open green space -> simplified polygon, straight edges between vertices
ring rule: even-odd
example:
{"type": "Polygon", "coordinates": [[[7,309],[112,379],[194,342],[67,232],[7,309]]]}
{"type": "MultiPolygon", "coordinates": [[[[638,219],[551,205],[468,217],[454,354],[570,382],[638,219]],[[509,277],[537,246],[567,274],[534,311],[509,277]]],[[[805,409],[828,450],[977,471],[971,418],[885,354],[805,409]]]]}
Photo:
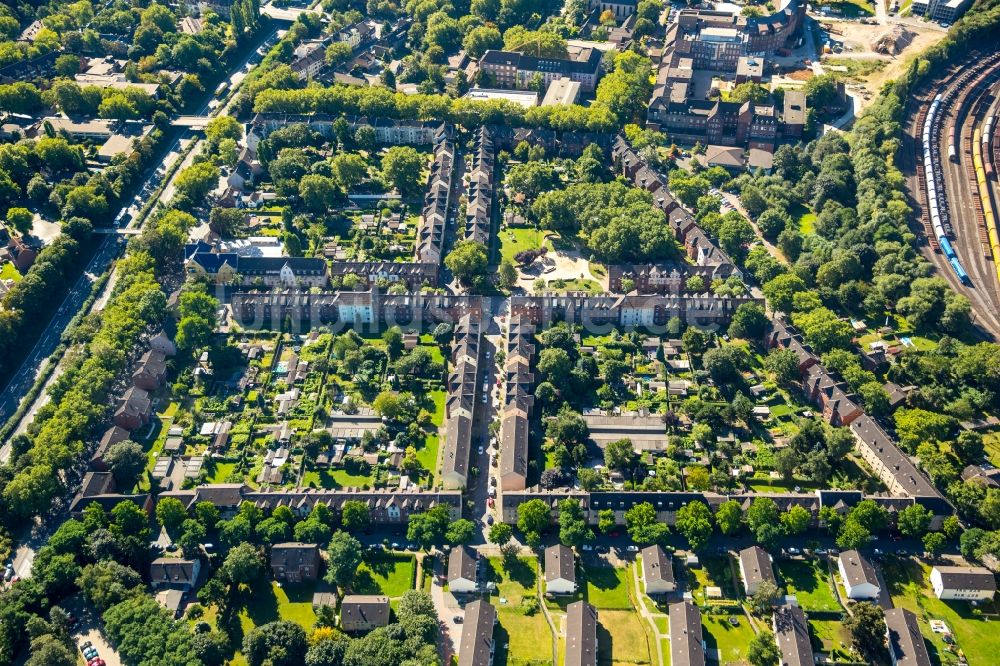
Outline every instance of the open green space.
{"type": "Polygon", "coordinates": [[[834,594],[831,584],[829,572],[824,562],[817,559],[805,560],[778,560],[775,564],[780,576],[780,580],[787,593],[797,596],[798,604],[806,611],[824,611],[837,612],[842,610],[834,594]]]}
{"type": "Polygon", "coordinates": [[[333,489],[347,487],[364,487],[373,485],[374,479],[371,475],[354,475],[343,469],[313,469],[305,472],[302,477],[302,487],[314,487],[326,489],[333,489]]]}
{"type": "Polygon", "coordinates": [[[545,242],[545,234],[542,230],[531,228],[506,228],[499,232],[501,260],[509,260],[517,265],[514,256],[522,251],[541,248],[545,242]]]}
{"type": "Polygon", "coordinates": [[[984,445],[987,455],[994,466],[1000,466],[1000,431],[984,433],[984,445]]]}
{"type": "Polygon", "coordinates": [[[731,664],[740,664],[745,662],[747,646],[755,634],[745,615],[734,607],[733,612],[716,614],[702,613],[704,639],[709,650],[716,649],[720,651],[720,664],[724,666],[731,664]],[[736,619],[735,627],[729,620],[730,616],[736,619]]]}
{"type": "Polygon", "coordinates": [[[814,650],[825,652],[835,659],[839,658],[850,661],[851,657],[851,638],[850,633],[844,626],[841,620],[821,620],[810,617],[809,622],[813,639],[814,650]]]}
{"type": "Polygon", "coordinates": [[[589,566],[584,568],[586,583],[586,594],[588,602],[600,609],[628,609],[632,607],[628,594],[628,579],[630,575],[629,569],[619,568],[589,566]]]}
{"type": "Polygon", "coordinates": [[[553,663],[552,633],[537,603],[534,612],[530,612],[531,602],[526,606],[524,600],[531,597],[537,599],[538,565],[534,558],[519,558],[506,571],[501,558],[493,557],[488,560],[488,580],[496,583],[496,591],[490,596],[490,601],[497,609],[499,626],[495,630],[496,652],[495,665],[500,666],[533,666],[553,663]]]}
{"type": "Polygon", "coordinates": [[[948,652],[951,648],[942,640],[942,634],[931,632],[929,620],[943,620],[953,633],[958,648],[964,652],[970,664],[984,664],[995,663],[995,656],[1000,653],[1000,632],[996,631],[997,609],[995,604],[981,605],[975,611],[969,603],[957,601],[941,601],[935,597],[929,583],[930,567],[912,558],[887,558],[882,565],[883,574],[895,606],[909,609],[917,615],[922,633],[936,649],[942,663],[948,664],[957,662],[956,657],[948,652]]]}
{"type": "Polygon", "coordinates": [[[0,280],[11,280],[14,282],[20,281],[22,277],[12,262],[4,262],[0,270],[0,280]]]}
{"type": "Polygon", "coordinates": [[[352,587],[352,591],[358,594],[381,594],[392,598],[401,597],[406,591],[413,589],[416,569],[414,555],[398,553],[377,552],[366,556],[355,577],[352,587]]]}
{"type": "Polygon", "coordinates": [[[598,616],[598,663],[616,666],[629,666],[635,664],[649,664],[655,662],[655,647],[651,647],[642,619],[637,613],[630,610],[600,610],[598,616]]]}
{"type": "Polygon", "coordinates": [[[834,1],[824,2],[823,6],[831,8],[831,13],[841,12],[839,13],[846,17],[854,17],[871,16],[875,13],[873,4],[866,0],[843,0],[839,1],[834,1]]]}
{"type": "Polygon", "coordinates": [[[815,233],[815,226],[816,214],[804,206],[800,205],[796,205],[789,211],[801,234],[806,235],[815,233]]]}

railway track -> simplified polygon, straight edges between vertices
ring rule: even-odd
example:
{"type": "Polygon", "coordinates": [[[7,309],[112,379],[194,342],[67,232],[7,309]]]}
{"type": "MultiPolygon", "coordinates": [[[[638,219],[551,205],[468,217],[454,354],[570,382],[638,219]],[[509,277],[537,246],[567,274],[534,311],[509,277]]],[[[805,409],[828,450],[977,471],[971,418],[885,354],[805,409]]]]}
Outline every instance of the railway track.
{"type": "MultiPolygon", "coordinates": [[[[993,264],[984,254],[981,235],[983,208],[972,195],[976,187],[976,178],[970,178],[955,145],[957,164],[946,157],[956,131],[964,127],[964,120],[970,113],[981,112],[983,95],[989,94],[989,105],[997,100],[989,90],[1000,77],[1000,53],[954,65],[912,97],[904,125],[903,148],[900,166],[907,180],[911,198],[910,203],[918,214],[924,244],[920,248],[922,253],[937,269],[940,275],[958,292],[966,296],[973,305],[973,323],[984,337],[1000,339],[1000,292],[993,264]],[[935,99],[940,103],[935,108],[934,127],[928,138],[933,159],[925,160],[923,139],[927,116],[935,99]],[[928,192],[928,174],[933,182],[938,215],[933,217],[928,192]],[[965,283],[950,258],[960,258],[968,275],[965,283]],[[942,126],[947,126],[949,131],[942,131],[942,126]],[[939,232],[934,231],[937,220],[939,232]]],[[[965,144],[971,150],[971,136],[965,144]]],[[[971,156],[965,162],[972,163],[971,156]]]]}

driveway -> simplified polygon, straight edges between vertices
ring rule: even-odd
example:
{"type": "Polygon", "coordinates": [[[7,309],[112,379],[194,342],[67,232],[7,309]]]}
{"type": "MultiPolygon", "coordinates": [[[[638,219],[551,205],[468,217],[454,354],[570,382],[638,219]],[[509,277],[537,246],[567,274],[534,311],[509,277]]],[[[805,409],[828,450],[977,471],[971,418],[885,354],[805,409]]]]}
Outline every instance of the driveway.
{"type": "Polygon", "coordinates": [[[445,577],[444,570],[446,557],[446,553],[438,553],[434,565],[431,594],[435,609],[440,620],[439,629],[439,650],[442,654],[444,663],[451,663],[451,655],[457,655],[462,625],[455,622],[455,617],[464,617],[464,611],[451,593],[444,590],[445,577]]]}
{"type": "Polygon", "coordinates": [[[105,661],[108,666],[123,666],[123,662],[117,652],[111,646],[102,632],[99,618],[90,606],[85,604],[82,598],[78,595],[64,604],[64,608],[78,618],[78,622],[71,632],[71,636],[76,646],[78,654],[82,657],[80,646],[89,641],[98,652],[99,657],[105,661]]]}

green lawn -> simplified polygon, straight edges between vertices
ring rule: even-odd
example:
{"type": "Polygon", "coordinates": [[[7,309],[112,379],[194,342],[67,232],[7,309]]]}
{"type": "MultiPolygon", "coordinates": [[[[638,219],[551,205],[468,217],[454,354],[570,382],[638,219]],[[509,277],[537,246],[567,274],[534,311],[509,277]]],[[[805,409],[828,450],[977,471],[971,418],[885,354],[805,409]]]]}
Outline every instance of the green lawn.
{"type": "Polygon", "coordinates": [[[793,219],[797,224],[800,231],[804,236],[815,232],[814,226],[816,218],[816,214],[804,206],[800,205],[796,205],[789,211],[793,219]]]}
{"type": "Polygon", "coordinates": [[[21,280],[22,276],[11,262],[4,262],[0,271],[0,280],[11,280],[16,283],[21,280]]]}
{"type": "Polygon", "coordinates": [[[834,1],[824,2],[824,6],[828,6],[833,10],[839,10],[844,16],[849,17],[871,16],[874,15],[874,5],[866,0],[844,0],[842,1],[834,1]]]}
{"type": "Polygon", "coordinates": [[[406,591],[413,589],[416,569],[414,555],[404,554],[379,552],[370,555],[366,555],[352,586],[352,592],[359,594],[382,594],[392,598],[401,597],[406,591]]]}
{"type": "Polygon", "coordinates": [[[534,666],[544,664],[552,664],[553,656],[551,631],[540,609],[530,615],[525,614],[522,604],[524,597],[537,596],[538,564],[534,558],[519,558],[510,571],[504,570],[501,558],[488,559],[488,580],[496,583],[498,589],[490,596],[490,601],[497,609],[499,624],[495,631],[496,648],[496,666],[534,666]]]}
{"type": "Polygon", "coordinates": [[[216,462],[211,476],[207,478],[207,483],[224,483],[229,476],[235,471],[237,464],[233,463],[216,462]]]}
{"type": "Polygon", "coordinates": [[[740,612],[735,612],[731,615],[737,619],[738,625],[733,627],[728,620],[730,614],[714,614],[702,613],[704,636],[707,648],[720,650],[720,665],[725,666],[729,664],[739,664],[745,662],[747,646],[754,635],[753,629],[749,625],[747,618],[740,612]]]}
{"type": "Polygon", "coordinates": [[[354,475],[342,469],[331,470],[327,469],[318,470],[314,469],[304,472],[302,479],[302,487],[315,487],[327,489],[332,489],[346,487],[356,487],[371,486],[374,481],[373,477],[369,475],[354,475]]]}
{"type": "Polygon", "coordinates": [[[499,232],[501,258],[515,263],[514,256],[520,252],[532,249],[538,249],[543,247],[545,231],[529,228],[507,228],[499,232]]]}
{"type": "Polygon", "coordinates": [[[997,606],[980,607],[984,615],[992,613],[992,619],[974,615],[970,603],[938,600],[933,594],[929,581],[930,567],[914,559],[888,558],[883,564],[883,573],[895,606],[909,609],[918,616],[921,631],[937,651],[942,663],[949,664],[957,660],[946,652],[947,645],[941,640],[941,635],[930,631],[929,619],[943,620],[954,634],[958,648],[964,652],[970,664],[984,664],[995,663],[995,656],[1000,653],[1000,632],[996,631],[997,606]]]}
{"type": "Polygon", "coordinates": [[[600,609],[631,609],[632,605],[628,596],[628,579],[630,575],[629,569],[604,567],[584,567],[584,577],[586,581],[586,594],[588,602],[600,609]]]}
{"type": "Polygon", "coordinates": [[[738,598],[733,582],[728,556],[717,556],[713,557],[701,557],[701,567],[687,568],[688,584],[697,604],[705,603],[705,588],[711,586],[720,587],[724,598],[734,600],[738,598]]]}
{"type": "Polygon", "coordinates": [[[638,664],[651,664],[655,659],[655,648],[650,645],[642,619],[637,613],[630,610],[600,610],[598,614],[598,659],[601,664],[609,663],[618,666],[638,664]]]}
{"type": "Polygon", "coordinates": [[[1000,465],[1000,432],[991,432],[984,435],[984,444],[987,455],[992,463],[995,465],[1000,465]]]}
{"type": "Polygon", "coordinates": [[[817,559],[806,560],[777,560],[776,565],[783,586],[788,594],[796,595],[800,606],[806,611],[825,611],[838,612],[842,611],[831,587],[830,575],[825,563],[817,559]]]}
{"type": "MultiPolygon", "coordinates": [[[[316,618],[312,608],[312,596],[316,588],[316,583],[309,583],[293,585],[287,584],[279,585],[261,578],[248,590],[243,593],[247,603],[238,611],[237,621],[230,628],[238,648],[243,637],[255,627],[278,620],[287,620],[297,623],[309,633],[313,628],[316,618]]],[[[210,625],[217,626],[218,618],[216,607],[209,607],[204,618],[210,625]]],[[[237,650],[228,663],[234,666],[240,666],[247,663],[242,654],[237,650]]]]}
{"type": "Polygon", "coordinates": [[[547,280],[547,285],[546,289],[549,291],[562,292],[588,292],[599,293],[603,292],[601,285],[595,281],[588,278],[577,278],[570,280],[547,280]]]}
{"type": "Polygon", "coordinates": [[[814,648],[831,655],[835,658],[840,656],[845,660],[850,661],[850,653],[851,637],[849,631],[844,627],[843,622],[836,620],[824,620],[810,619],[809,622],[812,632],[814,648]]]}

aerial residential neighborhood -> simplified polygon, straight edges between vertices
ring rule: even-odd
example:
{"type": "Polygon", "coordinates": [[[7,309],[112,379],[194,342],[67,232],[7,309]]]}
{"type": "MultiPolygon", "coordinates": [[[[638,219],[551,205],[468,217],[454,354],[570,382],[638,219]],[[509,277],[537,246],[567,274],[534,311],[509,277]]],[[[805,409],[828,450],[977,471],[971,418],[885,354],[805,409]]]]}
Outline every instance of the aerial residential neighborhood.
{"type": "Polygon", "coordinates": [[[1000,50],[1000,2],[900,0],[677,2],[665,0],[206,0],[195,3],[53,0],[0,7],[0,666],[811,666],[983,666],[998,663],[1000,553],[1000,50]]]}

